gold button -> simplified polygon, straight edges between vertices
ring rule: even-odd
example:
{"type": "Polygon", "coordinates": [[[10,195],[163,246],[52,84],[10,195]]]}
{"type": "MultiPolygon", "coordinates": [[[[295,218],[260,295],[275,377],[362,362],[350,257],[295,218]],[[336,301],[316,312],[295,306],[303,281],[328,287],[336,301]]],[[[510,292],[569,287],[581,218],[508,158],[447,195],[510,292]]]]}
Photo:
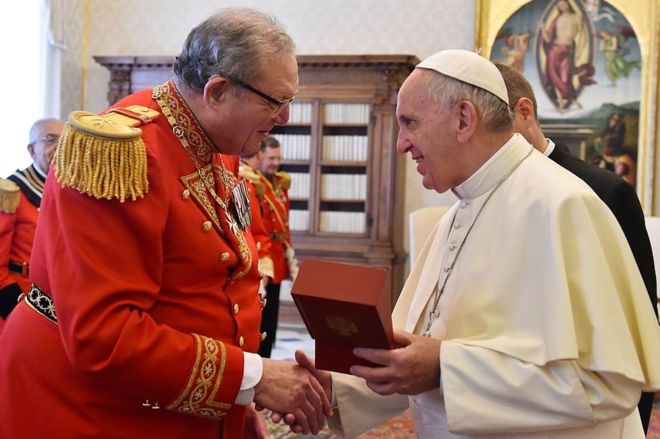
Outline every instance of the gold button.
{"type": "Polygon", "coordinates": [[[244,344],[244,337],[242,336],[240,336],[238,340],[238,345],[242,347],[244,344]]]}
{"type": "Polygon", "coordinates": [[[266,331],[262,332],[260,337],[261,341],[264,341],[267,337],[268,335],[266,331]]]}
{"type": "Polygon", "coordinates": [[[190,196],[190,191],[188,189],[184,189],[181,195],[184,200],[187,200],[190,196]]]}
{"type": "Polygon", "coordinates": [[[234,314],[238,314],[239,313],[239,309],[240,309],[238,304],[234,304],[233,308],[233,312],[234,314]]]}
{"type": "Polygon", "coordinates": [[[229,259],[230,255],[228,252],[223,252],[222,254],[221,252],[220,259],[222,261],[227,261],[229,259]]]}
{"type": "Polygon", "coordinates": [[[258,252],[260,250],[262,245],[261,242],[257,242],[256,244],[256,248],[258,252]]]}
{"type": "Polygon", "coordinates": [[[212,227],[212,223],[209,221],[205,221],[202,225],[202,227],[203,231],[208,232],[212,227]]]}

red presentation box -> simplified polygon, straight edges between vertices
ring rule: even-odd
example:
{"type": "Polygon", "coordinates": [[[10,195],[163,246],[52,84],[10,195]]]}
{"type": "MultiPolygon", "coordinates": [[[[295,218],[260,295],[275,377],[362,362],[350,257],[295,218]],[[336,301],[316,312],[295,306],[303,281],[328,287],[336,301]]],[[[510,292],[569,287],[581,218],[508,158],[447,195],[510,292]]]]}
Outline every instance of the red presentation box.
{"type": "Polygon", "coordinates": [[[315,366],[319,369],[348,373],[351,366],[357,364],[374,365],[352,354],[353,347],[366,347],[388,349],[394,348],[391,315],[391,297],[384,293],[388,275],[385,269],[352,264],[306,259],[301,262],[300,269],[295,281],[292,286],[291,294],[310,334],[315,340],[315,366]]]}

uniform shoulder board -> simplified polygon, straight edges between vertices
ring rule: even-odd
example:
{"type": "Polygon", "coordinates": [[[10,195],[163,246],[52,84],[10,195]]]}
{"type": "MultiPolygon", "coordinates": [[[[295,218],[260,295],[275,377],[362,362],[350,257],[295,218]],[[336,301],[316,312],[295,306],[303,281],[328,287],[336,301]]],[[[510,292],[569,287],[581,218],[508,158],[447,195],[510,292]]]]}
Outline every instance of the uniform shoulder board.
{"type": "Polygon", "coordinates": [[[0,178],[0,211],[11,214],[15,213],[20,203],[20,191],[19,186],[10,180],[0,178]]]}
{"type": "Polygon", "coordinates": [[[287,172],[281,171],[276,172],[276,176],[278,179],[279,185],[285,189],[289,189],[291,185],[291,177],[287,172]]]}
{"type": "Polygon", "coordinates": [[[265,188],[261,180],[260,175],[247,165],[241,164],[239,167],[239,176],[246,180],[254,186],[256,195],[260,196],[265,192],[265,188]]]}
{"type": "Polygon", "coordinates": [[[129,198],[133,200],[144,197],[148,190],[146,148],[141,138],[142,130],[137,127],[149,123],[160,115],[157,111],[146,107],[136,105],[123,108],[113,108],[103,115],[82,111],[75,111],[71,113],[63,130],[53,162],[56,177],[61,187],[69,187],[98,199],[117,199],[122,202],[129,198]]]}

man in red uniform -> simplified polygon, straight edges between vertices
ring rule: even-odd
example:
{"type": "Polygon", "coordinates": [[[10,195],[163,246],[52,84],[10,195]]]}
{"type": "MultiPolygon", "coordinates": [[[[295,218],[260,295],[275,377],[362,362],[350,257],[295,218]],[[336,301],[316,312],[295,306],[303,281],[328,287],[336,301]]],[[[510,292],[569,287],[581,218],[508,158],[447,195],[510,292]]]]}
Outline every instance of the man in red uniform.
{"type": "Polygon", "coordinates": [[[290,204],[288,196],[288,190],[291,180],[287,173],[278,171],[281,160],[281,150],[279,142],[273,137],[269,135],[262,143],[261,151],[249,158],[243,160],[251,168],[252,174],[256,174],[256,178],[248,178],[257,189],[256,192],[263,216],[263,222],[271,240],[270,251],[270,256],[272,263],[272,273],[265,273],[269,276],[266,288],[267,298],[263,313],[261,328],[264,338],[259,349],[259,354],[264,357],[270,357],[276,334],[279,310],[279,301],[281,282],[287,278],[295,279],[298,270],[298,266],[291,243],[289,227],[289,216],[290,204]]]}
{"type": "MultiPolygon", "coordinates": [[[[274,277],[274,267],[271,255],[271,245],[270,232],[266,225],[263,209],[260,198],[265,193],[265,186],[262,181],[263,176],[258,170],[261,165],[263,152],[265,148],[265,143],[261,142],[258,151],[251,154],[241,156],[241,160],[239,168],[239,176],[246,181],[250,196],[251,221],[250,230],[256,243],[258,258],[258,265],[259,271],[262,277],[260,293],[263,299],[266,299],[266,292],[265,288],[270,279],[274,277]]],[[[262,333],[262,340],[267,337],[267,333],[262,333]]]]}
{"type": "Polygon", "coordinates": [[[100,116],[85,112],[72,112],[60,140],[54,161],[54,173],[47,181],[30,267],[33,287],[14,310],[0,338],[0,437],[243,438],[246,407],[253,403],[272,410],[298,413],[296,432],[317,432],[323,425],[322,412],[332,412],[319,384],[307,371],[291,363],[259,358],[261,305],[255,243],[249,231],[250,212],[245,185],[238,182],[238,155],[255,149],[274,126],[288,122],[288,105],[298,89],[297,65],[292,40],[272,17],[244,8],[221,10],[191,31],[174,65],[174,78],[150,90],[143,90],[124,99],[100,116]]]}
{"type": "Polygon", "coordinates": [[[0,329],[8,315],[16,305],[18,296],[29,291],[31,283],[29,276],[29,265],[39,209],[46,178],[64,123],[57,119],[48,118],[35,121],[30,130],[27,148],[33,160],[33,164],[23,170],[18,170],[7,179],[0,182],[0,329]]]}

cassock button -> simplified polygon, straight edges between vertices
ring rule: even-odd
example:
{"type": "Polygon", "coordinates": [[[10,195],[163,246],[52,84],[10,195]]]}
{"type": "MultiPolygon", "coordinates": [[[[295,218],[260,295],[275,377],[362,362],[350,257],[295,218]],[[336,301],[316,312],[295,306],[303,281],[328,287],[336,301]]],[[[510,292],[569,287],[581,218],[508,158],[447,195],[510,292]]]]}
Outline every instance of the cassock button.
{"type": "Polygon", "coordinates": [[[206,221],[202,224],[202,228],[204,232],[208,232],[212,227],[212,225],[211,221],[206,221]]]}
{"type": "Polygon", "coordinates": [[[258,252],[260,250],[262,245],[261,242],[257,242],[256,244],[256,248],[258,252]]]}
{"type": "Polygon", "coordinates": [[[220,256],[220,261],[227,261],[229,259],[230,255],[228,252],[222,252],[220,256]]]}
{"type": "Polygon", "coordinates": [[[448,248],[450,251],[454,251],[457,247],[457,245],[453,243],[452,243],[448,245],[448,248]]]}
{"type": "Polygon", "coordinates": [[[459,229],[461,227],[460,223],[456,222],[455,222],[453,226],[455,230],[456,229],[459,229]]]}
{"type": "Polygon", "coordinates": [[[261,333],[260,337],[261,341],[264,341],[267,337],[268,335],[266,331],[265,331],[261,333]]]}
{"type": "Polygon", "coordinates": [[[144,407],[151,407],[151,405],[148,400],[145,400],[141,405],[144,407]]]}
{"type": "Polygon", "coordinates": [[[187,200],[190,196],[190,191],[187,189],[186,189],[182,191],[181,195],[184,200],[187,200]]]}
{"type": "Polygon", "coordinates": [[[158,402],[154,403],[151,407],[152,409],[156,410],[160,409],[158,402]]]}
{"type": "Polygon", "coordinates": [[[233,308],[233,312],[234,314],[238,314],[240,309],[238,304],[234,304],[233,308]]]}
{"type": "Polygon", "coordinates": [[[446,265],[443,269],[445,272],[449,272],[451,270],[451,266],[450,265],[446,265]]]}
{"type": "Polygon", "coordinates": [[[469,202],[465,201],[461,201],[460,206],[462,208],[466,208],[469,204],[469,202]]]}
{"type": "Polygon", "coordinates": [[[238,340],[238,345],[242,347],[244,344],[244,337],[242,336],[240,336],[238,340]]]}

